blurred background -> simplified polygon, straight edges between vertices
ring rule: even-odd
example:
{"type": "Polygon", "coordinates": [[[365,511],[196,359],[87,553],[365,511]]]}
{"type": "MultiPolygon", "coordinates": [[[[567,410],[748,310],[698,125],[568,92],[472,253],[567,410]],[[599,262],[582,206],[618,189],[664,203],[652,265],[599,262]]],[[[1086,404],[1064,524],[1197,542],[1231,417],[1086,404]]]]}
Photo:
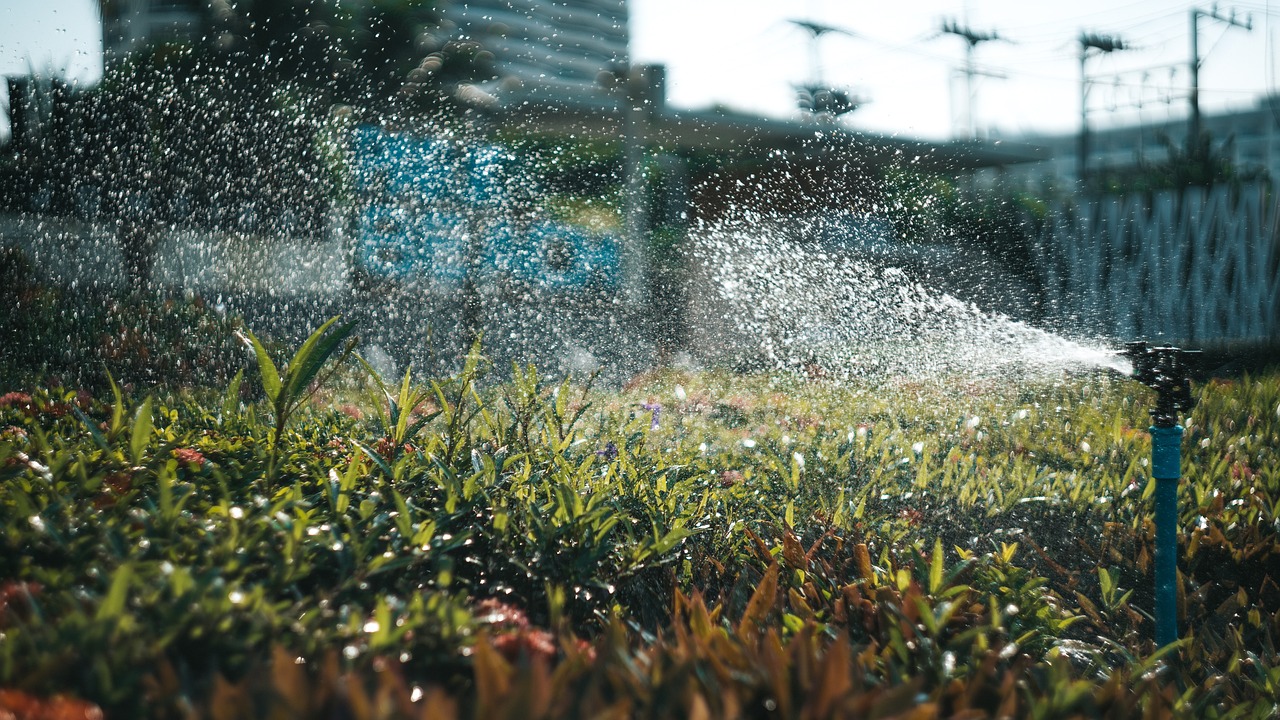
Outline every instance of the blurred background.
{"type": "MultiPolygon", "coordinates": [[[[335,312],[357,316],[388,364],[449,363],[479,337],[500,360],[532,360],[572,373],[606,368],[621,377],[660,362],[752,364],[759,326],[740,321],[759,301],[725,292],[722,254],[711,249],[729,227],[889,269],[978,308],[1062,333],[1114,341],[1134,337],[1270,353],[1280,335],[1272,180],[1279,166],[1274,10],[1269,3],[1080,2],[1052,7],[1001,0],[933,1],[864,9],[839,2],[552,0],[52,0],[38,4],[0,0],[0,233],[8,290],[38,284],[46,301],[10,304],[9,330],[48,334],[68,307],[105,307],[98,296],[173,295],[288,336],[335,312]]],[[[104,332],[73,333],[65,328],[68,364],[102,353],[104,332]]],[[[12,364],[43,363],[34,340],[7,351],[12,364]]]]}

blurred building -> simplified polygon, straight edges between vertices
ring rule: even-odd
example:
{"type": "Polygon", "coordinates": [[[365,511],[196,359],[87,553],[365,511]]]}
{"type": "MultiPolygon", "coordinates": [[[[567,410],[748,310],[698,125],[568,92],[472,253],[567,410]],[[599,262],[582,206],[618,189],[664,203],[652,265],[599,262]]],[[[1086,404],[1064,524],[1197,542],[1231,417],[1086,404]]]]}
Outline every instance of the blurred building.
{"type": "Polygon", "coordinates": [[[443,18],[441,30],[454,39],[475,41],[494,56],[493,65],[499,76],[489,89],[516,95],[523,95],[546,101],[572,100],[584,93],[599,94],[604,92],[605,82],[628,65],[628,16],[626,0],[445,0],[440,7],[443,18]]]}
{"type": "MultiPolygon", "coordinates": [[[[626,0],[440,0],[436,6],[440,26],[423,30],[438,42],[459,41],[475,42],[493,56],[493,66],[499,76],[485,88],[547,100],[570,99],[583,93],[603,93],[602,79],[611,77],[628,63],[628,13],[626,0]]],[[[187,43],[199,40],[225,0],[101,0],[104,59],[109,68],[134,52],[159,43],[174,42],[187,43]]]]}

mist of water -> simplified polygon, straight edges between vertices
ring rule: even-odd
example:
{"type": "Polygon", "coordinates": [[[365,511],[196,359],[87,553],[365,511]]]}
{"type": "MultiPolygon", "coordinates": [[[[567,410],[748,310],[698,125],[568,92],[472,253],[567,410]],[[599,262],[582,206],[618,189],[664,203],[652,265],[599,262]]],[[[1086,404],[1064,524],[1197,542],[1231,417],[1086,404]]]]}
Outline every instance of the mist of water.
{"type": "Polygon", "coordinates": [[[887,263],[869,245],[864,252],[786,239],[755,222],[721,226],[703,233],[692,252],[701,263],[724,320],[730,344],[739,349],[737,360],[836,378],[908,378],[916,380],[940,380],[954,377],[1017,380],[1060,378],[1066,372],[1105,368],[1128,375],[1132,369],[1127,360],[1101,343],[1072,340],[1000,314],[985,313],[976,306],[921,284],[904,270],[887,263]]]}

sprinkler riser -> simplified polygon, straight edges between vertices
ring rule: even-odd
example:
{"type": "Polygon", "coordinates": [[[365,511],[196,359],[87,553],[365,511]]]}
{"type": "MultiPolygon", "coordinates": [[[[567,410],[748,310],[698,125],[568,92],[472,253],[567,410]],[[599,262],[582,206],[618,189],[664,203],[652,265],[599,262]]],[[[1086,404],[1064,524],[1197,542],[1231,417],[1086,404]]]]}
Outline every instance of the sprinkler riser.
{"type": "Polygon", "coordinates": [[[1180,477],[1180,459],[1183,428],[1177,425],[1170,427],[1156,425],[1150,428],[1152,440],[1152,475],[1155,486],[1154,492],[1156,536],[1155,559],[1155,637],[1157,647],[1162,647],[1176,641],[1179,637],[1177,618],[1177,533],[1178,521],[1177,494],[1180,477]]]}
{"type": "Polygon", "coordinates": [[[1188,351],[1173,347],[1153,347],[1145,342],[1128,343],[1124,354],[1133,362],[1133,377],[1139,382],[1155,390],[1157,395],[1155,408],[1151,412],[1153,424],[1150,428],[1152,443],[1152,476],[1154,484],[1156,540],[1155,555],[1155,637],[1157,647],[1163,647],[1178,640],[1177,611],[1177,539],[1178,523],[1177,494],[1181,471],[1180,465],[1181,443],[1184,430],[1178,423],[1179,412],[1191,410],[1195,402],[1190,385],[1190,366],[1199,359],[1199,351],[1188,351]]]}
{"type": "Polygon", "coordinates": [[[1156,480],[1178,480],[1181,476],[1180,464],[1181,452],[1181,443],[1184,429],[1181,425],[1163,426],[1158,424],[1148,428],[1152,438],[1152,477],[1156,480]]]}

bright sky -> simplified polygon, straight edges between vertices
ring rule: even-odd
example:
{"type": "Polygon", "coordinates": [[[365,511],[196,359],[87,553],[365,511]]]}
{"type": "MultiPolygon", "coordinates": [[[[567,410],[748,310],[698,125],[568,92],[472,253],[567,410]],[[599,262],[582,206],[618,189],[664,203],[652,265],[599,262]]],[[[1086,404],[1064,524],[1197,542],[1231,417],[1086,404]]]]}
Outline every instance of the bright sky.
{"type": "MultiPolygon", "coordinates": [[[[1009,137],[1035,132],[1073,132],[1079,125],[1079,31],[1119,35],[1137,49],[1099,56],[1089,61],[1091,123],[1158,122],[1185,114],[1188,80],[1190,7],[1211,7],[1185,0],[914,0],[885,3],[860,0],[630,0],[633,60],[667,64],[670,103],[676,107],[703,108],[716,104],[778,117],[795,115],[792,84],[810,77],[808,34],[786,21],[795,17],[847,29],[853,36],[829,34],[819,42],[824,80],[868,96],[871,102],[846,118],[846,124],[883,133],[942,139],[965,126],[964,83],[956,74],[963,63],[965,43],[960,37],[938,33],[943,19],[953,18],[979,32],[994,31],[1010,40],[980,43],[974,55],[978,70],[1003,77],[975,78],[974,119],[980,133],[1009,137]]],[[[100,35],[96,15],[97,0],[0,0],[0,74],[23,73],[30,67],[55,69],[89,83],[100,74],[100,35]]],[[[1266,90],[1277,87],[1277,35],[1280,31],[1280,0],[1220,3],[1221,14],[1253,15],[1251,32],[1206,18],[1200,19],[1201,105],[1207,111],[1253,106],[1266,90]]]]}
{"type": "MultiPolygon", "coordinates": [[[[802,18],[849,30],[854,36],[828,34],[819,42],[824,79],[869,97],[871,102],[847,117],[846,124],[885,133],[932,138],[949,138],[954,127],[964,127],[964,81],[955,75],[963,64],[966,42],[957,36],[938,33],[944,19],[953,18],[979,32],[996,31],[1011,42],[980,42],[974,54],[978,69],[1006,77],[975,77],[975,124],[979,131],[1008,137],[1035,132],[1075,132],[1079,126],[1080,103],[1079,32],[1119,35],[1138,49],[1089,59],[1088,71],[1099,82],[1090,91],[1091,124],[1161,120],[1185,115],[1190,53],[1190,8],[1211,6],[1180,0],[904,0],[893,2],[861,0],[631,0],[632,59],[668,64],[668,95],[672,105],[697,108],[719,103],[733,108],[786,117],[795,113],[792,83],[806,80],[810,73],[808,34],[786,21],[802,18]]],[[[1280,29],[1280,1],[1254,0],[1243,3],[1220,3],[1220,12],[1227,16],[1235,6],[1239,21],[1252,12],[1253,31],[1200,18],[1201,109],[1252,107],[1267,88],[1276,88],[1276,36],[1280,29]]]]}

